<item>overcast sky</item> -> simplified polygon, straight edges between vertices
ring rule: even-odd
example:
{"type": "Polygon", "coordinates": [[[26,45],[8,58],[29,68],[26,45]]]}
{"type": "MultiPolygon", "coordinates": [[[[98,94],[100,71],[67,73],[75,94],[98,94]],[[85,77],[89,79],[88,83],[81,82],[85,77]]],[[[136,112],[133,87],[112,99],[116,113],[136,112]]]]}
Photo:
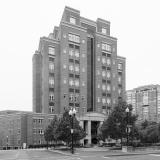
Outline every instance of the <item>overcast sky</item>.
{"type": "Polygon", "coordinates": [[[160,84],[160,71],[159,73],[160,65],[160,0],[101,0],[97,1],[89,0],[32,0],[0,0],[0,56],[0,110],[11,109],[32,111],[32,57],[38,47],[40,37],[49,35],[53,30],[54,26],[59,26],[63,11],[66,5],[67,6],[74,8],[80,11],[80,16],[96,21],[98,17],[107,20],[111,22],[111,36],[118,38],[118,55],[126,57],[126,88],[127,90],[135,88],[139,86],[153,84],[160,84]]]}

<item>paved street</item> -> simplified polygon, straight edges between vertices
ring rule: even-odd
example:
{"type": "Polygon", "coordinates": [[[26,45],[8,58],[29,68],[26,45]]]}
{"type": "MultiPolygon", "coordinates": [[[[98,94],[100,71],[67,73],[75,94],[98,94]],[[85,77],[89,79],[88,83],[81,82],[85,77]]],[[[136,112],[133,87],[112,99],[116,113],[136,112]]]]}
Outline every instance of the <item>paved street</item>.
{"type": "Polygon", "coordinates": [[[100,148],[94,149],[96,148],[87,149],[87,148],[85,149],[77,149],[74,155],[71,155],[70,152],[66,151],[62,152],[62,151],[55,150],[37,149],[19,150],[0,150],[0,160],[108,160],[106,159],[111,160],[159,160],[160,158],[160,153],[154,154],[140,155],[136,155],[112,156],[119,152],[113,151],[107,151],[107,149],[105,148],[100,148]]]}

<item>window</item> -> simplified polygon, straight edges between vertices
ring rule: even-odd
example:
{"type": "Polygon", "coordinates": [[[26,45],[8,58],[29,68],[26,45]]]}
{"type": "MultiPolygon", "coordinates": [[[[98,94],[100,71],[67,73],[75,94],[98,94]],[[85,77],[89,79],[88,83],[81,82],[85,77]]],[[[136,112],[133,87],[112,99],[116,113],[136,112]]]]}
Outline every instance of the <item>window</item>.
{"type": "Polygon", "coordinates": [[[39,134],[43,134],[43,133],[42,129],[39,129],[39,134]]]}
{"type": "Polygon", "coordinates": [[[69,69],[70,71],[74,71],[74,66],[73,65],[69,65],[69,69]]]}
{"type": "Polygon", "coordinates": [[[37,129],[35,128],[33,128],[33,134],[37,134],[37,129]]]}
{"type": "Polygon", "coordinates": [[[69,81],[69,85],[72,86],[74,85],[74,82],[71,78],[69,81]]]}
{"type": "Polygon", "coordinates": [[[75,93],[79,93],[79,89],[75,89],[75,93]]]}
{"type": "Polygon", "coordinates": [[[97,88],[100,88],[100,84],[99,85],[98,83],[97,88]]]}
{"type": "Polygon", "coordinates": [[[79,50],[75,50],[75,57],[78,58],[79,58],[79,50]]]}
{"type": "Polygon", "coordinates": [[[100,75],[100,71],[98,69],[97,74],[98,75],[100,75]]]}
{"type": "Polygon", "coordinates": [[[97,61],[100,61],[100,56],[98,56],[97,59],[97,61]]]}
{"type": "Polygon", "coordinates": [[[54,93],[49,93],[49,100],[52,100],[50,101],[54,100],[54,93]]]}
{"type": "Polygon", "coordinates": [[[75,86],[78,87],[79,87],[79,80],[75,80],[75,86]]]}
{"type": "Polygon", "coordinates": [[[105,64],[106,62],[106,58],[102,58],[102,63],[105,64]]]}
{"type": "Polygon", "coordinates": [[[82,97],[82,101],[85,100],[85,96],[83,94],[82,97]]]}
{"type": "Polygon", "coordinates": [[[97,43],[97,47],[100,47],[100,45],[101,44],[97,43]]]}
{"type": "Polygon", "coordinates": [[[102,98],[102,103],[105,104],[106,102],[106,98],[102,98]]]}
{"type": "Polygon", "coordinates": [[[63,38],[66,38],[66,34],[63,34],[63,38]]]}
{"type": "Polygon", "coordinates": [[[74,61],[76,62],[74,63],[79,64],[79,61],[77,60],[74,61]]]}
{"type": "Polygon", "coordinates": [[[80,37],[76,35],[70,34],[69,35],[69,40],[77,43],[80,43],[80,37]]]}
{"type": "Polygon", "coordinates": [[[85,40],[83,38],[82,43],[85,43],[85,40]]]}
{"type": "Polygon", "coordinates": [[[108,98],[107,99],[107,105],[110,105],[111,100],[108,98]]]}
{"type": "Polygon", "coordinates": [[[105,91],[106,89],[106,85],[102,85],[102,90],[105,91]]]}
{"type": "Polygon", "coordinates": [[[17,144],[20,144],[20,139],[18,139],[17,142],[17,144]]]}
{"type": "Polygon", "coordinates": [[[103,34],[107,34],[107,32],[106,28],[102,28],[102,32],[103,34]]]}
{"type": "Polygon", "coordinates": [[[107,85],[107,91],[110,91],[110,85],[107,85]]]}
{"type": "Polygon", "coordinates": [[[102,69],[105,70],[106,70],[106,66],[102,66],[102,69]]]}
{"type": "Polygon", "coordinates": [[[102,77],[105,77],[106,75],[106,71],[102,71],[102,77]]]}
{"type": "Polygon", "coordinates": [[[72,101],[73,101],[74,96],[72,95],[74,94],[69,94],[69,100],[72,101]]]}
{"type": "Polygon", "coordinates": [[[75,24],[76,24],[76,19],[72,17],[70,17],[70,23],[75,24]]]}
{"type": "Polygon", "coordinates": [[[118,65],[118,69],[121,70],[122,70],[122,64],[120,62],[118,65]]]}
{"type": "Polygon", "coordinates": [[[83,106],[82,110],[83,114],[85,112],[85,108],[83,106]]]}
{"type": "Polygon", "coordinates": [[[39,144],[42,144],[43,142],[41,138],[39,141],[39,144]]]}
{"type": "Polygon", "coordinates": [[[37,144],[37,139],[33,139],[33,144],[37,144]]]}
{"type": "Polygon", "coordinates": [[[85,58],[85,53],[82,53],[82,57],[85,58]]]}
{"type": "Polygon", "coordinates": [[[107,78],[110,78],[110,72],[107,72],[107,78]]]}
{"type": "Polygon", "coordinates": [[[118,89],[118,94],[121,95],[121,89],[118,89]]]}
{"type": "Polygon", "coordinates": [[[55,55],[55,48],[53,47],[49,47],[49,54],[54,55],[55,55]]]}
{"type": "Polygon", "coordinates": [[[82,68],[82,72],[85,72],[85,68],[83,66],[82,68]]]}
{"type": "Polygon", "coordinates": [[[79,66],[75,66],[75,71],[78,72],[79,72],[79,66]]]}
{"type": "Polygon", "coordinates": [[[33,121],[33,123],[37,123],[38,120],[34,118],[33,121]]]}
{"type": "Polygon", "coordinates": [[[107,59],[107,64],[110,65],[110,59],[107,59]]]}
{"type": "Polygon", "coordinates": [[[53,62],[49,62],[49,70],[52,70],[50,71],[54,70],[54,63],[53,62]]]}
{"type": "Polygon", "coordinates": [[[63,49],[63,53],[66,53],[66,49],[63,49]]]}
{"type": "Polygon", "coordinates": [[[106,114],[106,109],[102,109],[102,113],[105,114],[106,114]]]}
{"type": "Polygon", "coordinates": [[[64,93],[63,97],[66,98],[66,93],[64,93]]]}
{"type": "Polygon", "coordinates": [[[100,97],[97,97],[97,102],[100,102],[100,97]]]}
{"type": "Polygon", "coordinates": [[[121,82],[121,77],[118,77],[118,82],[121,82]]]}
{"type": "Polygon", "coordinates": [[[83,81],[82,84],[82,86],[85,86],[85,81],[83,81]]]}
{"type": "Polygon", "coordinates": [[[67,83],[66,77],[63,81],[63,83],[67,84],[65,83],[67,83]]]}
{"type": "Polygon", "coordinates": [[[105,43],[102,43],[102,50],[111,51],[111,46],[105,43]]]}
{"type": "Polygon", "coordinates": [[[20,128],[18,128],[18,134],[20,134],[20,128]]]}
{"type": "Polygon", "coordinates": [[[76,45],[75,44],[75,49],[78,50],[80,49],[80,47],[76,45]]]}
{"type": "Polygon", "coordinates": [[[77,93],[75,96],[75,101],[79,101],[79,95],[77,93]]]}
{"type": "Polygon", "coordinates": [[[40,125],[41,124],[43,123],[43,119],[38,119],[40,125]]]}
{"type": "Polygon", "coordinates": [[[63,64],[63,68],[65,68],[66,70],[67,65],[65,64],[63,64]]]}
{"type": "Polygon", "coordinates": [[[54,79],[53,78],[49,78],[49,85],[53,86],[54,84],[54,79]]]}
{"type": "Polygon", "coordinates": [[[49,113],[54,113],[54,106],[49,106],[49,113]]]}
{"type": "Polygon", "coordinates": [[[74,51],[73,50],[69,50],[69,54],[71,57],[74,56],[74,51]]]}
{"type": "Polygon", "coordinates": [[[79,75],[75,74],[75,78],[79,79],[79,75]]]}

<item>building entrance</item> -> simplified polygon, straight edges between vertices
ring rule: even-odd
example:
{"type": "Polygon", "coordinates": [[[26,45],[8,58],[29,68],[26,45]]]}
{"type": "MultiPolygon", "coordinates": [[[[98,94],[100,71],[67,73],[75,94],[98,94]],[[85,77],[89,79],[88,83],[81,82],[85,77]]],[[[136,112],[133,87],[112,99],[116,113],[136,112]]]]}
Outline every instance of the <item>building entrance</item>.
{"type": "Polygon", "coordinates": [[[96,121],[91,121],[91,143],[96,144],[98,144],[98,131],[100,124],[100,122],[96,121]]]}

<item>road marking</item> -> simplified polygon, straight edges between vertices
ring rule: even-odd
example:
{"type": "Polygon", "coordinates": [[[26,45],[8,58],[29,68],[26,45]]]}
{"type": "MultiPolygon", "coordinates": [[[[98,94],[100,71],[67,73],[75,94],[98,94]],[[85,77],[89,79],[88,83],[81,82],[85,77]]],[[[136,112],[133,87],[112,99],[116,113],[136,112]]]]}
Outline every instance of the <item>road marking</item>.
{"type": "Polygon", "coordinates": [[[154,154],[149,154],[152,156],[160,156],[160,155],[154,154]]]}
{"type": "Polygon", "coordinates": [[[13,159],[14,159],[18,158],[19,154],[19,152],[18,152],[13,159]]]}

